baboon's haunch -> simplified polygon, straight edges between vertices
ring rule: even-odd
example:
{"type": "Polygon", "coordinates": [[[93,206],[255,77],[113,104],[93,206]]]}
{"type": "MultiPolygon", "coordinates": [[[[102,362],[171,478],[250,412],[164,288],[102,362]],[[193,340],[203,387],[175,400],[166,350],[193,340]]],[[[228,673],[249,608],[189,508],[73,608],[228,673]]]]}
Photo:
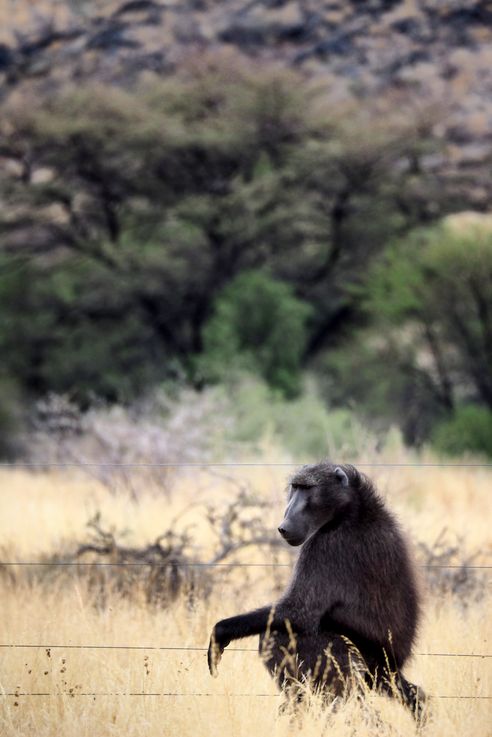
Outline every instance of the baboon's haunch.
{"type": "Polygon", "coordinates": [[[390,695],[399,695],[418,718],[423,702],[423,693],[403,677],[401,670],[410,653],[415,636],[419,611],[419,599],[414,570],[399,526],[378,495],[369,479],[349,465],[339,466],[325,462],[300,468],[290,481],[287,507],[278,531],[291,546],[302,546],[290,583],[279,601],[248,613],[219,621],[213,629],[208,655],[209,669],[214,676],[223,650],[232,640],[253,635],[260,635],[260,650],[269,670],[283,689],[293,692],[296,683],[306,679],[333,696],[344,694],[354,681],[354,671],[367,682],[390,695]]]}

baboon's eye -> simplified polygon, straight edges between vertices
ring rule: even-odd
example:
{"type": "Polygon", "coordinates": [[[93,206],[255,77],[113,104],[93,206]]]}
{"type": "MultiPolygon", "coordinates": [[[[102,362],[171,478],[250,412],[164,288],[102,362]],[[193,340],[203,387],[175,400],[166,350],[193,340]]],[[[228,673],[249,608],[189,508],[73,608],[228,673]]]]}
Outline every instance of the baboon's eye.
{"type": "Polygon", "coordinates": [[[292,484],[292,489],[295,490],[308,490],[314,487],[313,486],[313,485],[306,482],[295,482],[293,483],[292,484]]]}

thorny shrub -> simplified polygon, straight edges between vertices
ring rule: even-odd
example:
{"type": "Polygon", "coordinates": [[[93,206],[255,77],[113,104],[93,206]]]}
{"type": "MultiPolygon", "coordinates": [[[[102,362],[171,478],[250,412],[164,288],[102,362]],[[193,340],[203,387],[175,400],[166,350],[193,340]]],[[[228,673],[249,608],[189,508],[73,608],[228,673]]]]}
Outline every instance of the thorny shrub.
{"type": "Polygon", "coordinates": [[[444,527],[432,545],[421,542],[418,544],[419,560],[424,567],[427,590],[433,595],[443,597],[449,594],[463,607],[467,607],[483,599],[487,588],[487,583],[485,571],[481,570],[479,560],[481,555],[481,551],[465,555],[463,553],[464,547],[463,540],[458,538],[451,543],[449,531],[444,527]]]}
{"type": "MultiPolygon", "coordinates": [[[[215,587],[226,582],[231,591],[239,593],[249,581],[258,583],[262,570],[241,565],[243,551],[260,546],[268,553],[268,587],[276,596],[282,591],[289,573],[288,561],[292,562],[292,553],[265,523],[265,502],[261,501],[248,484],[229,479],[237,487],[228,504],[218,507],[210,504],[204,508],[204,518],[208,523],[214,544],[211,552],[204,556],[190,526],[183,526],[181,515],[170,521],[167,528],[152,543],[139,547],[125,544],[129,530],[119,530],[104,524],[99,513],[87,522],[88,535],[85,541],[68,543],[59,552],[39,561],[49,565],[15,570],[0,565],[0,575],[13,586],[29,577],[31,582],[40,582],[47,586],[76,580],[85,583],[94,597],[94,605],[103,608],[114,594],[153,606],[166,607],[183,594],[191,607],[196,600],[208,599],[215,587]]],[[[485,593],[487,584],[485,572],[474,566],[479,553],[464,555],[462,541],[452,544],[445,528],[431,546],[421,542],[418,547],[418,564],[422,567],[426,588],[430,595],[440,598],[451,596],[458,606],[465,608],[481,600],[485,593]]]]}
{"type": "Polygon", "coordinates": [[[179,464],[199,464],[213,457],[228,428],[229,420],[214,392],[195,392],[190,389],[186,389],[171,398],[162,391],[128,407],[97,405],[84,412],[66,396],[51,394],[36,404],[28,446],[28,459],[41,469],[52,463],[80,465],[84,470],[106,486],[111,492],[124,491],[137,498],[141,488],[167,492],[170,479],[179,464]]]}
{"type": "MultiPolygon", "coordinates": [[[[280,562],[279,554],[284,545],[264,524],[264,504],[258,501],[246,485],[239,484],[236,493],[225,507],[217,508],[212,505],[205,506],[204,517],[210,526],[215,541],[212,553],[206,560],[200,554],[200,547],[191,534],[190,528],[179,524],[179,516],[170,522],[167,529],[149,544],[138,547],[125,544],[129,531],[106,526],[98,513],[87,522],[88,535],[85,541],[66,544],[59,552],[41,560],[44,565],[15,570],[0,565],[0,572],[13,586],[28,578],[32,582],[39,582],[47,586],[77,580],[85,583],[93,595],[96,606],[105,607],[110,596],[116,594],[135,601],[143,601],[148,605],[166,607],[183,594],[191,607],[196,599],[207,599],[212,591],[216,582],[227,580],[233,589],[236,584],[243,588],[244,578],[236,575],[237,568],[228,564],[237,562],[237,554],[246,549],[261,546],[269,550],[268,560],[274,564],[280,562]]],[[[273,567],[273,588],[279,590],[285,577],[285,568],[276,571],[273,567]]]]}

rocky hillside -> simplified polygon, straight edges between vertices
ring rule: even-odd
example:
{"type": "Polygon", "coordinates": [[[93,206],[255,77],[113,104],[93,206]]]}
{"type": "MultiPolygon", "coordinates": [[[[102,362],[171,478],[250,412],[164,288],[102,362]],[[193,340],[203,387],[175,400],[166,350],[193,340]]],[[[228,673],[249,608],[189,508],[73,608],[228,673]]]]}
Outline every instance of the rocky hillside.
{"type": "Polygon", "coordinates": [[[386,109],[411,100],[417,106],[431,105],[440,110],[438,129],[445,143],[442,155],[430,157],[428,165],[465,179],[471,205],[487,208],[490,196],[489,172],[492,159],[492,2],[485,0],[174,0],[21,0],[0,0],[0,92],[4,97],[15,91],[49,90],[69,80],[79,83],[88,78],[124,84],[135,82],[142,73],[169,74],[191,56],[197,57],[205,51],[243,55],[260,61],[291,66],[320,81],[335,104],[358,97],[385,101],[386,109]]]}

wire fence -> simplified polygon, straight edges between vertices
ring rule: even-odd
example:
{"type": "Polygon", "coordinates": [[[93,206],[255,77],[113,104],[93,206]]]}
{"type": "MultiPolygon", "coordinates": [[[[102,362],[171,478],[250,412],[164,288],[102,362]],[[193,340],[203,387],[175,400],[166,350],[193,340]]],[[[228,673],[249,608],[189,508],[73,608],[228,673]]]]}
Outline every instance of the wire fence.
{"type": "MultiPolygon", "coordinates": [[[[270,462],[259,461],[253,462],[198,462],[184,461],[148,463],[130,462],[125,463],[97,461],[91,462],[74,462],[40,461],[34,462],[22,461],[0,462],[0,468],[31,468],[35,469],[46,468],[166,468],[223,468],[246,467],[295,467],[306,465],[305,461],[294,462],[290,461],[270,462]]],[[[462,462],[458,463],[446,462],[381,462],[377,461],[361,462],[357,461],[352,464],[362,468],[377,468],[400,469],[408,468],[415,469],[442,468],[492,468],[492,463],[484,463],[462,462]]]]}
{"type": "Polygon", "coordinates": [[[12,692],[8,692],[0,693],[0,697],[42,696],[46,697],[53,696],[84,697],[113,696],[120,697],[131,696],[170,697],[266,697],[278,698],[281,694],[260,693],[203,693],[157,692],[59,692],[12,692]]]}
{"type": "MultiPolygon", "coordinates": [[[[75,462],[48,462],[0,462],[0,468],[25,468],[29,469],[52,468],[103,468],[140,469],[163,468],[225,468],[296,467],[303,464],[291,462],[187,462],[141,463],[75,462]]],[[[273,693],[154,692],[132,691],[110,692],[82,692],[72,689],[64,692],[30,692],[17,690],[0,692],[0,697],[92,697],[165,697],[188,698],[200,697],[279,698],[281,694],[273,693]]],[[[50,654],[52,649],[69,650],[165,651],[206,653],[208,648],[195,646],[119,645],[89,644],[62,644],[0,643],[0,649],[43,649],[50,654]]],[[[45,561],[0,561],[0,566],[42,566],[155,567],[168,567],[170,562],[130,561],[123,562],[45,561]]],[[[452,468],[492,468],[492,463],[457,463],[439,462],[391,463],[390,462],[358,462],[357,466],[363,468],[407,469],[452,468]]],[[[178,567],[201,568],[275,568],[292,567],[287,563],[230,563],[182,562],[178,567]]],[[[467,653],[423,652],[416,654],[421,657],[492,659],[492,653],[467,653]]],[[[426,564],[418,567],[428,569],[491,570],[492,565],[458,565],[426,564]]],[[[492,700],[492,695],[433,695],[431,698],[457,700],[492,700]]],[[[225,652],[258,653],[257,648],[237,648],[230,648],[225,652]]]]}
{"type": "MultiPolygon", "coordinates": [[[[17,566],[24,567],[32,566],[38,567],[152,567],[201,568],[292,568],[292,563],[242,563],[234,562],[228,563],[173,561],[128,561],[114,562],[98,561],[90,562],[77,561],[0,561],[0,566],[11,567],[17,566]]],[[[466,565],[422,564],[417,567],[424,569],[447,569],[470,570],[492,570],[492,565],[466,565]]]]}
{"type": "MultiPolygon", "coordinates": [[[[278,698],[282,694],[276,693],[250,693],[176,692],[134,692],[130,691],[122,692],[82,692],[71,689],[67,691],[46,692],[8,691],[0,693],[0,697],[55,697],[66,696],[70,698],[79,697],[172,697],[180,698],[195,697],[243,697],[252,698],[263,697],[278,698]]],[[[204,656],[209,648],[194,646],[169,646],[78,644],[68,644],[0,643],[0,649],[44,649],[50,658],[52,649],[67,650],[109,650],[132,651],[162,651],[201,652],[204,656]]],[[[425,652],[416,654],[422,656],[456,658],[472,658],[483,659],[492,658],[492,654],[484,653],[449,653],[425,652]]],[[[491,700],[492,696],[486,695],[433,695],[431,698],[457,700],[491,700]]],[[[224,653],[258,653],[257,648],[229,648],[224,653]]]]}
{"type": "MultiPolygon", "coordinates": [[[[197,646],[175,646],[119,645],[91,644],[62,644],[6,643],[0,643],[0,649],[43,649],[50,652],[54,649],[97,650],[116,650],[159,651],[207,652],[209,648],[197,646]]],[[[443,657],[465,657],[486,659],[487,658],[492,658],[492,654],[476,653],[454,653],[425,652],[416,654],[420,656],[443,657]]],[[[229,648],[224,652],[258,653],[258,648],[229,648]]]]}
{"type": "MultiPolygon", "coordinates": [[[[68,698],[81,697],[192,697],[243,697],[254,698],[259,697],[280,698],[283,694],[259,693],[234,693],[192,692],[188,693],[178,692],[73,692],[9,692],[0,693],[0,697],[54,697],[67,696],[68,698]]],[[[460,700],[492,700],[492,696],[454,695],[433,695],[430,698],[460,700]]]]}

